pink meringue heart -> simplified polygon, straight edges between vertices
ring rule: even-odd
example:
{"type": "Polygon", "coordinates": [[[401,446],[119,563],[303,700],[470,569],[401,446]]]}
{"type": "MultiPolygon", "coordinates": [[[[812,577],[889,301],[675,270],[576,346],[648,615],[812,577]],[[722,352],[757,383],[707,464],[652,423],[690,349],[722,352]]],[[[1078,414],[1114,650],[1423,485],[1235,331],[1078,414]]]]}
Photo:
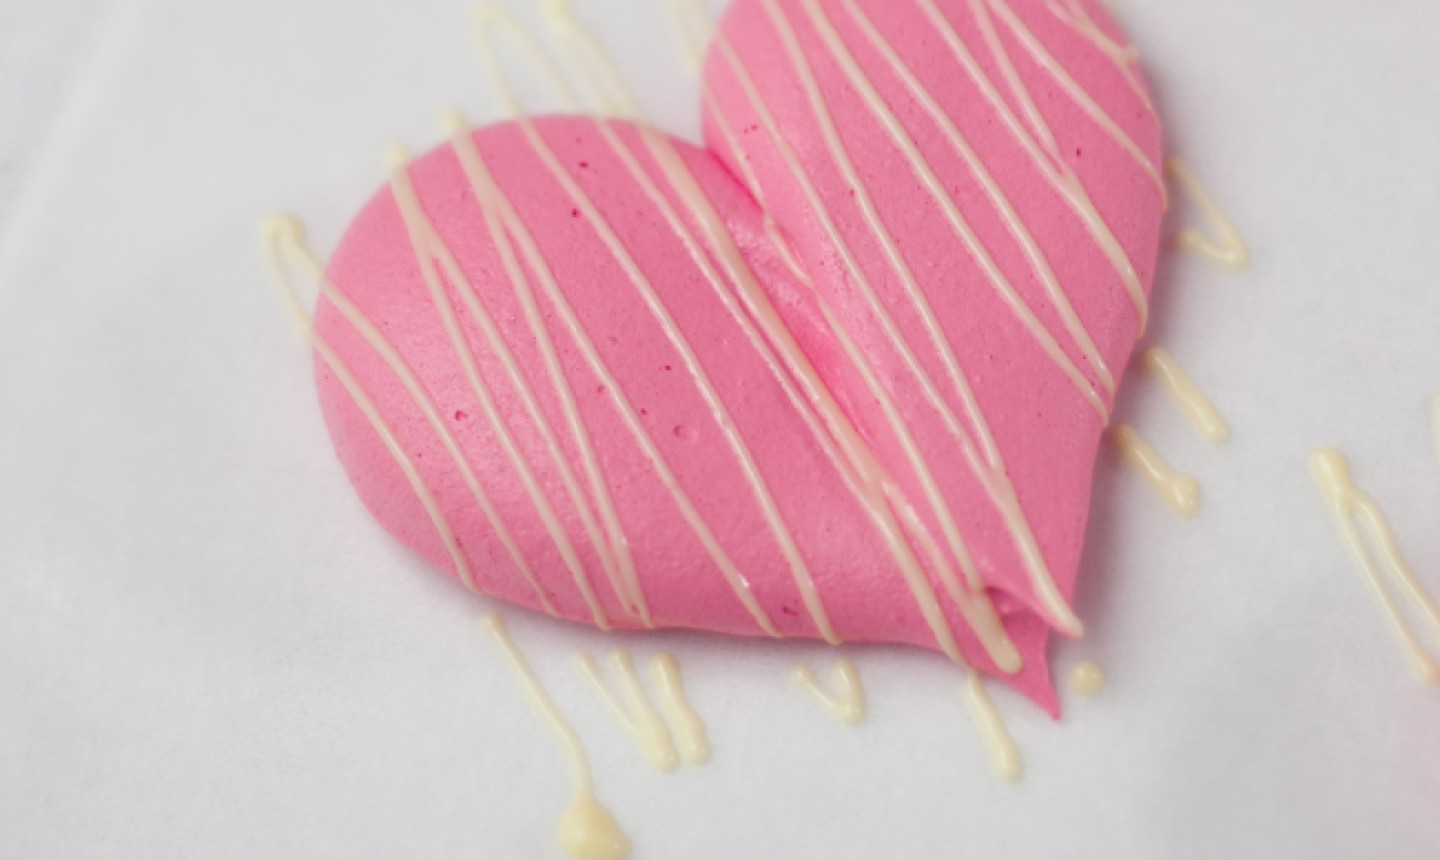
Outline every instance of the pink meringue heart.
{"type": "Polygon", "coordinates": [[[1058,708],[1044,657],[1049,631],[1079,632],[1069,607],[1084,536],[1093,463],[1120,371],[1142,327],[1164,202],[1157,174],[1161,132],[1131,54],[1105,12],[1090,0],[737,0],[721,24],[705,73],[706,151],[629,122],[570,116],[521,120],[463,133],[393,175],[356,218],[333,257],[316,320],[319,395],[339,456],[366,506],[400,541],[479,591],[574,620],[624,628],[687,627],[726,633],[919,644],[1004,677],[1053,713],[1058,708]]]}

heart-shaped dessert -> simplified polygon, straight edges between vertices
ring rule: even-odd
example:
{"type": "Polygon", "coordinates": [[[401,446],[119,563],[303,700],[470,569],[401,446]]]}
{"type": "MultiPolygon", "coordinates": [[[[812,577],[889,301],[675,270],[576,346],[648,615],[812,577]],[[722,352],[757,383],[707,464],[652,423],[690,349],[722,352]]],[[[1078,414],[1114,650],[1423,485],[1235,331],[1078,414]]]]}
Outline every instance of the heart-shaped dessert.
{"type": "Polygon", "coordinates": [[[1069,606],[1085,529],[1093,462],[1120,372],[1143,324],[1164,201],[1158,174],[1161,132],[1128,48],[1095,0],[736,0],[715,36],[705,75],[706,151],[632,122],[573,116],[524,119],[456,134],[417,162],[401,165],[355,220],[332,259],[315,324],[320,399],[339,455],[367,507],[403,543],[479,591],[568,618],[622,628],[691,627],[733,634],[915,643],[1003,676],[1053,712],[1057,708],[1044,657],[1049,631],[1080,632],[1069,606]]]}

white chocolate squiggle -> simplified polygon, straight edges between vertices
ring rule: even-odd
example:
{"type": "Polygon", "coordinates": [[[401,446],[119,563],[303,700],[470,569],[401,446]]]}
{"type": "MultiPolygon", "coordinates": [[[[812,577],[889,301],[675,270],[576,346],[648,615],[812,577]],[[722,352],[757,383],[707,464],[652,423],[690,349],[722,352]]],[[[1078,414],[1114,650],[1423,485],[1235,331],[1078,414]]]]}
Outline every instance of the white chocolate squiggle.
{"type": "Polygon", "coordinates": [[[1144,365],[1162,382],[1172,402],[1184,413],[1200,436],[1213,445],[1223,444],[1229,437],[1229,427],[1209,398],[1165,349],[1157,347],[1146,350],[1143,356],[1144,365]]]}
{"type": "Polygon", "coordinates": [[[1332,448],[1323,448],[1314,452],[1310,460],[1310,469],[1329,508],[1352,561],[1361,572],[1392,630],[1404,649],[1418,677],[1426,684],[1440,685],[1440,661],[1427,651],[1400,607],[1396,594],[1405,599],[1429,630],[1435,645],[1440,647],[1440,608],[1403,557],[1385,516],[1374,500],[1355,486],[1351,477],[1348,462],[1342,453],[1332,448]]]}
{"type": "Polygon", "coordinates": [[[482,624],[506,660],[532,709],[555,737],[564,752],[570,766],[572,786],[572,800],[558,824],[558,839],[570,860],[626,860],[630,855],[630,844],[611,814],[596,798],[592,771],[588,757],[579,736],[548,693],[510,634],[502,616],[493,613],[482,619],[482,624]]]}
{"type": "Polygon", "coordinates": [[[866,711],[866,702],[863,688],[855,664],[847,658],[840,658],[833,663],[830,672],[830,682],[835,691],[831,693],[822,686],[812,669],[808,666],[798,666],[793,669],[791,675],[793,682],[812,697],[828,713],[844,724],[852,726],[860,724],[864,719],[866,711]]]}
{"type": "Polygon", "coordinates": [[[1210,194],[1194,175],[1186,162],[1177,156],[1166,161],[1166,173],[1193,200],[1210,223],[1216,235],[1213,240],[1200,231],[1192,229],[1183,230],[1176,238],[1179,246],[1227,269],[1242,270],[1250,264],[1250,251],[1233,223],[1210,194]]]}
{"type": "Polygon", "coordinates": [[[699,765],[708,761],[710,753],[703,723],[686,698],[675,659],[666,653],[653,656],[650,666],[665,713],[656,708],[645,691],[628,650],[618,648],[610,652],[608,659],[611,673],[617,677],[624,696],[624,703],[610,688],[593,657],[586,653],[577,654],[577,666],[608,710],[631,736],[654,767],[664,773],[674,772],[682,757],[688,764],[699,765]]]}
{"type": "Polygon", "coordinates": [[[1152,487],[1175,513],[1186,518],[1192,517],[1199,511],[1199,484],[1193,477],[1174,471],[1156,449],[1143,439],[1134,428],[1126,424],[1119,424],[1112,430],[1112,437],[1127,461],[1152,487]]]}

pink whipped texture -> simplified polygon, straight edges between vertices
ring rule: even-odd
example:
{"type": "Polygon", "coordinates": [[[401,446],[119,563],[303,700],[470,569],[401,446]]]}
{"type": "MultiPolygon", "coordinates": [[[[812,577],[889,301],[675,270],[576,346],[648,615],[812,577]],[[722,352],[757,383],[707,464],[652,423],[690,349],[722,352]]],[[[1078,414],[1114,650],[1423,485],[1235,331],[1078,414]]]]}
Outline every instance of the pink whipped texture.
{"type": "MultiPolygon", "coordinates": [[[[667,333],[613,252],[513,122],[478,129],[472,139],[538,245],[583,328],[695,508],[784,636],[818,637],[772,527],[695,377],[701,371],[718,391],[803,558],[837,633],[847,641],[905,643],[932,649],[937,644],[889,549],[746,331],[712,283],[600,134],[595,118],[567,116],[534,119],[537,130],[622,242],[678,326],[667,333]],[[672,340],[686,340],[700,364],[689,368],[672,340]]],[[[849,181],[837,165],[772,17],[760,0],[736,0],[720,26],[823,201],[839,235],[826,230],[723,55],[711,49],[704,85],[740,146],[729,150],[714,115],[707,113],[706,148],[675,144],[797,341],[937,542],[942,529],[900,444],[819,309],[822,300],[852,335],[897,404],[1025,661],[1008,681],[1054,714],[1058,708],[1044,653],[1051,627],[1001,515],[877,320],[839,250],[845,243],[930,377],[944,382],[945,369],[849,181]],[[790,273],[766,231],[761,198],[813,284],[813,291],[790,273]],[[741,184],[752,171],[759,189],[741,184]]],[[[931,305],[986,418],[1045,558],[1064,596],[1073,592],[1085,532],[1093,465],[1104,421],[1024,328],[824,44],[800,0],[779,0],[877,212],[931,305]]],[[[328,276],[382,331],[426,387],[560,616],[589,623],[592,614],[473,393],[430,297],[396,201],[387,185],[358,214],[330,262],[328,276]]],[[[1118,378],[1139,333],[1139,317],[1109,260],[965,74],[915,3],[856,0],[975,148],[1033,235],[1107,364],[1118,378]]],[[[537,299],[596,451],[656,625],[763,636],[684,517],[548,298],[537,299]]],[[[484,592],[536,609],[539,602],[476,504],[452,459],[395,374],[332,304],[320,301],[316,327],[369,393],[445,512],[484,592]]],[[[495,320],[576,474],[582,457],[455,148],[446,143],[414,162],[409,171],[425,211],[495,320]]],[[[1060,147],[1148,290],[1153,275],[1163,201],[1135,160],[1066,94],[998,20],[996,29],[1060,147]]],[[[822,0],[828,18],[1000,268],[1073,360],[1094,379],[1010,229],[969,170],[838,0],[822,0]]],[[[324,362],[316,361],[319,396],[339,456],[366,506],[390,532],[437,567],[455,574],[451,557],[393,457],[324,362]]],[[[481,372],[615,627],[637,627],[602,571],[601,559],[509,375],[447,282],[481,372]]],[[[1047,49],[1157,166],[1161,159],[1160,127],[1113,60],[1038,0],[1013,0],[1009,5],[1047,49]]],[[[1018,114],[1019,107],[964,0],[936,3],[1018,114]]],[[[630,124],[611,125],[698,237],[704,231],[630,124]]],[[[999,674],[932,570],[928,572],[966,657],[983,670],[999,674]]],[[[1084,9],[1123,45],[1103,7],[1087,0],[1084,9]]],[[[940,385],[951,409],[965,414],[950,385],[940,385]]]]}

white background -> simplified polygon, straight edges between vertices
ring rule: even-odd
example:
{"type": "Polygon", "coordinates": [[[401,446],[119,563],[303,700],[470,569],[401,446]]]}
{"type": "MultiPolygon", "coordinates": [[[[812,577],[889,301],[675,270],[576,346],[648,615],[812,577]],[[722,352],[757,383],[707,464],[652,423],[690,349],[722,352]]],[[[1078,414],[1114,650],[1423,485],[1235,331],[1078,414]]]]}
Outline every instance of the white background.
{"type": "MultiPolygon", "coordinates": [[[[469,0],[420,5],[399,0],[55,3],[0,0],[0,856],[11,858],[559,857],[552,830],[569,792],[564,763],[476,624],[487,606],[423,568],[369,521],[333,458],[313,398],[307,355],[287,327],[258,260],[256,225],[272,209],[297,210],[322,254],[382,177],[381,152],[393,140],[421,150],[437,140],[438,111],[455,104],[477,119],[496,117],[468,35],[469,0]]],[[[1357,480],[1383,504],[1417,570],[1440,592],[1440,478],[1426,413],[1440,382],[1440,8],[1427,0],[1221,0],[1117,4],[1145,54],[1175,151],[1185,154],[1250,239],[1257,261],[1239,276],[1172,253],[1162,268],[1154,340],[1168,346],[1213,395],[1236,429],[1233,444],[1215,451],[1197,440],[1152,380],[1133,374],[1121,409],[1178,465],[1203,481],[1203,514],[1178,521],[1109,450],[1102,456],[1080,601],[1092,635],[1053,650],[1061,672],[1083,657],[1101,662],[1112,682],[1099,700],[1068,700],[1058,725],[1007,691],[995,694],[1026,756],[1026,780],[1012,788],[994,780],[953,671],[934,656],[899,650],[854,649],[873,705],[867,724],[843,729],[787,683],[789,666],[829,660],[823,648],[672,635],[628,641],[643,657],[659,646],[675,651],[715,745],[712,765],[666,777],[651,772],[572,670],[571,654],[616,640],[515,612],[511,628],[589,744],[602,796],[636,842],[635,858],[1431,858],[1440,848],[1440,692],[1417,684],[1340,545],[1304,465],[1314,446],[1334,443],[1352,455],[1357,480]]],[[[615,50],[651,117],[693,135],[695,87],[656,0],[576,0],[615,50]]]]}

